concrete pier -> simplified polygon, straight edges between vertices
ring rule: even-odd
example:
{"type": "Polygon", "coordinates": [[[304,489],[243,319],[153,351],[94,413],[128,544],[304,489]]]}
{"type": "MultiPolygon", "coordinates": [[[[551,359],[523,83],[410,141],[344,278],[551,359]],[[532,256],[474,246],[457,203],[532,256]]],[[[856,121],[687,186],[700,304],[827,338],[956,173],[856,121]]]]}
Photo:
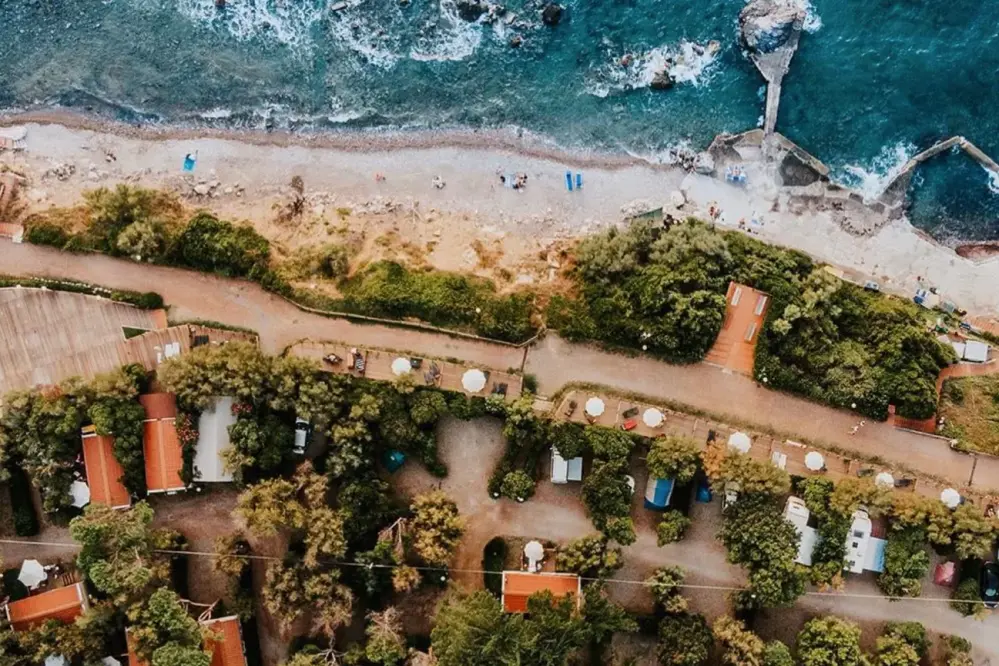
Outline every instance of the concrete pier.
{"type": "Polygon", "coordinates": [[[751,53],[750,58],[767,82],[767,92],[764,119],[764,136],[769,136],[775,133],[780,100],[782,82],[789,70],[790,63],[797,48],[802,30],[802,21],[795,22],[792,32],[786,43],[770,53],[751,53]]]}
{"type": "Polygon", "coordinates": [[[936,143],[927,149],[909,159],[899,172],[886,187],[881,199],[890,205],[895,205],[902,202],[913,172],[921,164],[956,147],[964,151],[968,156],[990,172],[999,174],[999,164],[966,138],[961,136],[954,136],[936,143]]]}

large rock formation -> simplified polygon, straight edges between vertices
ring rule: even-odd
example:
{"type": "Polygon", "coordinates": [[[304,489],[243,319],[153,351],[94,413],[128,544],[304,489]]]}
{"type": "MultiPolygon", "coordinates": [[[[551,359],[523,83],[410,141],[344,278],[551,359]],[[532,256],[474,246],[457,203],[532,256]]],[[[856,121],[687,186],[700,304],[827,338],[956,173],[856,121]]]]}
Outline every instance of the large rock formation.
{"type": "Polygon", "coordinates": [[[742,40],[750,51],[758,53],[771,53],[787,43],[794,31],[800,29],[805,17],[805,11],[799,0],[752,0],[741,10],[739,19],[742,40]]]}
{"type": "Polygon", "coordinates": [[[563,7],[556,3],[549,3],[542,9],[542,20],[546,25],[553,26],[557,25],[560,22],[563,15],[563,7]]]}

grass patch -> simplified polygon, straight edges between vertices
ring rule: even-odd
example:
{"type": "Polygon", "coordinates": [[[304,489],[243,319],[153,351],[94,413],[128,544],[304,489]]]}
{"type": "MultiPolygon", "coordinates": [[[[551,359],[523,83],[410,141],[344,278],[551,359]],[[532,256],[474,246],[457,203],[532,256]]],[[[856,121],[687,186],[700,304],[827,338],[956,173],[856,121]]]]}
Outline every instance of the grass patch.
{"type": "Polygon", "coordinates": [[[968,377],[948,380],[944,385],[940,399],[939,414],[944,420],[944,426],[941,432],[943,436],[958,440],[958,445],[962,450],[982,452],[999,456],[999,375],[991,376],[968,377]]]}

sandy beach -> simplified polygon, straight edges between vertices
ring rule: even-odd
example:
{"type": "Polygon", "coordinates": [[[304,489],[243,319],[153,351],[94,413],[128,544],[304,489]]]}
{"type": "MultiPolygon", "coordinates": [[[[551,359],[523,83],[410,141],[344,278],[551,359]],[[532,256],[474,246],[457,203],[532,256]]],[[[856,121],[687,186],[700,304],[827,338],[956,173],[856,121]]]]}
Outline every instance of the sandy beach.
{"type": "Polygon", "coordinates": [[[852,279],[876,279],[884,290],[909,297],[920,279],[957,305],[977,314],[999,314],[999,293],[989,287],[999,282],[999,259],[977,263],[927,239],[902,218],[864,235],[843,229],[843,218],[822,205],[796,205],[793,194],[775,186],[770,164],[746,155],[748,185],[737,186],[676,167],[646,164],[629,158],[564,154],[526,141],[474,133],[445,137],[429,135],[333,135],[321,137],[260,133],[198,133],[192,129],[135,128],[106,125],[95,120],[60,114],[54,117],[0,118],[0,125],[23,124],[28,129],[23,151],[0,153],[0,164],[27,177],[26,196],[33,210],[77,204],[83,191],[124,181],[174,191],[193,207],[204,207],[231,218],[248,220],[274,242],[279,252],[360,233],[367,248],[391,246],[438,268],[476,272],[514,284],[551,279],[553,265],[545,254],[558,244],[622,222],[627,215],[662,206],[670,214],[708,218],[713,207],[718,225],[737,228],[741,222],[762,240],[803,250],[816,258],[844,269],[852,279]],[[288,196],[290,179],[297,175],[304,179],[308,204],[307,216],[292,226],[276,222],[276,210],[288,196]],[[526,187],[516,190],[503,185],[499,175],[526,174],[526,187]],[[582,174],[584,186],[570,193],[565,186],[565,171],[582,174]],[[198,155],[194,174],[182,173],[183,158],[190,153],[198,155]],[[685,203],[677,209],[676,192],[683,192],[685,203]]]}

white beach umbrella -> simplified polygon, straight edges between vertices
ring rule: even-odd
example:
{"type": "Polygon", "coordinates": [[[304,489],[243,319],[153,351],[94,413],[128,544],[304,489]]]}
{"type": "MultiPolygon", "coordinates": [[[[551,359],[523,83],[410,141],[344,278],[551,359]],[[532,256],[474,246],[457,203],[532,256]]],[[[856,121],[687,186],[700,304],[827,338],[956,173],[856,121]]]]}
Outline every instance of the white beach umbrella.
{"type": "Polygon", "coordinates": [[[485,387],[486,381],[485,373],[478,369],[470,369],[463,374],[462,381],[462,385],[465,391],[472,393],[480,392],[485,387]]]}
{"type": "Polygon", "coordinates": [[[880,472],[875,478],[875,484],[882,487],[889,488],[894,487],[894,479],[893,475],[887,472],[880,472]]]}
{"type": "Polygon", "coordinates": [[[661,426],[664,420],[664,415],[658,408],[647,408],[643,414],[643,422],[647,427],[654,428],[661,426]]]}
{"type": "Polygon", "coordinates": [[[604,413],[605,407],[603,400],[597,397],[590,397],[585,404],[585,413],[593,417],[598,417],[604,413]]]}
{"type": "Polygon", "coordinates": [[[824,465],[824,458],[818,451],[811,451],[805,457],[805,464],[806,468],[812,471],[819,471],[823,469],[824,465]]]}
{"type": "Polygon", "coordinates": [[[120,661],[114,657],[109,656],[102,659],[101,662],[104,666],[122,666],[120,661]]]}
{"type": "Polygon", "coordinates": [[[91,497],[91,493],[87,483],[78,480],[71,483],[70,494],[72,499],[71,503],[73,507],[81,508],[90,503],[91,497]]]}
{"type": "Polygon", "coordinates": [[[744,454],[748,453],[751,448],[751,440],[749,436],[742,432],[735,432],[728,439],[728,448],[744,454]]]}
{"type": "Polygon", "coordinates": [[[625,478],[626,482],[629,487],[631,496],[634,495],[636,488],[636,481],[634,477],[630,475],[626,475],[625,478]]]}
{"type": "Polygon", "coordinates": [[[952,509],[957,507],[961,502],[961,496],[959,492],[952,488],[947,488],[941,492],[940,499],[947,507],[952,509]]]}
{"type": "Polygon", "coordinates": [[[541,561],[544,557],[544,547],[539,541],[533,540],[527,543],[524,548],[524,553],[528,560],[535,562],[541,561]]]}
{"type": "Polygon", "coordinates": [[[39,561],[34,559],[28,559],[23,562],[17,579],[28,588],[32,590],[36,589],[39,585],[47,579],[47,574],[39,561]]]}
{"type": "Polygon", "coordinates": [[[44,662],[44,666],[68,666],[68,662],[64,655],[51,655],[46,658],[44,662]]]}
{"type": "Polygon", "coordinates": [[[394,359],[391,365],[391,368],[394,375],[399,376],[409,373],[412,369],[410,359],[399,357],[394,359]]]}

